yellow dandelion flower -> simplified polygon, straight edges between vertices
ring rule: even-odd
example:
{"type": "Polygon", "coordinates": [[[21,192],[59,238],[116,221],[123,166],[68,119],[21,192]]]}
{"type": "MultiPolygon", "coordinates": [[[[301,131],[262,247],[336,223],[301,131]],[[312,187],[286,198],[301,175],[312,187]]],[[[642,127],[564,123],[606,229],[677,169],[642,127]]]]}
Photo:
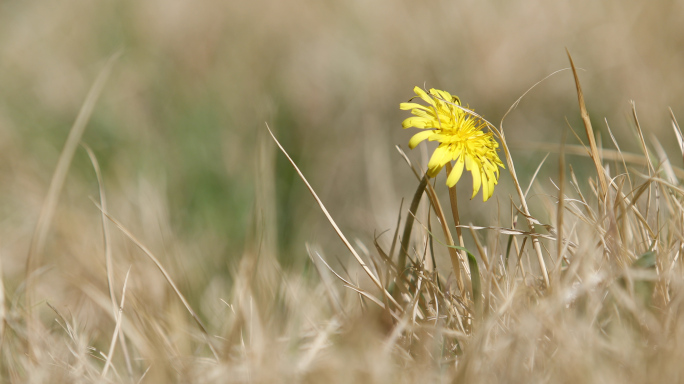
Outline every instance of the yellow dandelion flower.
{"type": "Polygon", "coordinates": [[[498,183],[499,173],[499,167],[505,168],[497,153],[499,144],[494,140],[492,132],[485,132],[486,123],[457,107],[461,105],[460,99],[445,91],[432,89],[428,93],[418,87],[414,87],[415,94],[429,105],[425,106],[421,104],[410,102],[400,104],[400,110],[410,110],[413,115],[402,122],[403,129],[413,127],[425,130],[414,135],[409,142],[409,146],[412,150],[423,140],[436,141],[440,143],[432,155],[428,165],[428,177],[435,177],[448,162],[455,161],[455,165],[447,178],[447,186],[452,187],[459,181],[464,169],[471,172],[473,180],[472,200],[482,187],[483,193],[483,201],[487,201],[493,194],[494,186],[498,183]]]}

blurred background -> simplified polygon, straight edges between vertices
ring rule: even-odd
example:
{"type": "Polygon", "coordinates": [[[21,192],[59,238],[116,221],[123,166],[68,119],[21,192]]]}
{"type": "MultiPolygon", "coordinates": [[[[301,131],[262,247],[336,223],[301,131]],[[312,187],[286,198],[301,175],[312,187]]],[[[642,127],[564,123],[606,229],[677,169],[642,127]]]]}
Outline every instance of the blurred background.
{"type": "MultiPolygon", "coordinates": [[[[409,115],[397,107],[412,96],[414,85],[449,90],[497,126],[512,103],[536,82],[555,71],[568,67],[567,46],[578,66],[590,116],[606,147],[612,147],[604,122],[606,117],[623,150],[636,151],[629,100],[635,100],[645,135],[658,137],[670,155],[679,153],[670,125],[668,106],[683,120],[684,1],[445,1],[313,1],[113,0],[99,1],[67,0],[58,2],[0,1],[0,260],[7,297],[20,294],[29,243],[60,152],[86,94],[109,57],[121,52],[83,137],[100,161],[111,212],[162,260],[194,303],[206,292],[226,292],[241,257],[247,252],[273,255],[283,265],[296,271],[306,267],[305,242],[316,244],[332,257],[347,258],[347,253],[287,160],[277,151],[265,128],[267,123],[307,177],[347,236],[372,250],[373,235],[394,227],[402,198],[410,199],[418,183],[394,146],[405,147],[414,130],[402,131],[400,122],[409,115]]],[[[90,197],[97,199],[97,180],[85,151],[79,148],[71,166],[40,265],[40,295],[62,304],[82,301],[85,281],[106,293],[100,215],[90,197]]],[[[557,147],[567,125],[582,133],[572,72],[563,71],[544,82],[526,97],[504,124],[521,182],[527,183],[546,152],[529,150],[531,141],[557,147]]],[[[120,283],[131,264],[131,284],[145,284],[137,295],[154,297],[166,289],[162,279],[129,241],[115,231],[116,280],[120,283]]],[[[480,195],[469,202],[470,175],[459,184],[462,221],[494,226],[501,209],[509,217],[510,177],[505,171],[491,201],[483,205],[480,195]]],[[[558,169],[552,154],[538,179],[544,189],[558,169]]],[[[408,153],[416,165],[426,165],[427,147],[408,153]]],[[[571,159],[580,174],[586,158],[571,159]]],[[[203,304],[205,315],[217,303],[203,304]]],[[[568,143],[577,143],[570,133],[568,143]]]]}

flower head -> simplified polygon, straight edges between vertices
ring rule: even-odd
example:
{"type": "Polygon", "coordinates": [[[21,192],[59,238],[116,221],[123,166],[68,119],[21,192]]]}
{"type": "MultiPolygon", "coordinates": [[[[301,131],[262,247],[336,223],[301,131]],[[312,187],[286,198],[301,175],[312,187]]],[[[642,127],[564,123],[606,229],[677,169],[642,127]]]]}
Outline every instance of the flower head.
{"type": "Polygon", "coordinates": [[[484,202],[492,196],[494,187],[498,183],[499,173],[499,167],[505,168],[497,153],[498,143],[494,140],[492,132],[484,132],[487,123],[460,108],[461,103],[459,98],[441,90],[431,89],[428,93],[416,86],[414,91],[419,98],[426,102],[427,106],[421,104],[410,102],[400,104],[401,110],[410,110],[414,116],[404,120],[402,124],[403,128],[413,127],[425,130],[414,135],[409,142],[409,146],[412,150],[421,142],[426,140],[439,142],[439,146],[434,152],[428,164],[428,177],[435,177],[448,162],[455,161],[455,165],[447,178],[447,186],[452,187],[459,181],[464,169],[471,172],[473,179],[473,193],[471,199],[475,197],[482,186],[484,202]]]}

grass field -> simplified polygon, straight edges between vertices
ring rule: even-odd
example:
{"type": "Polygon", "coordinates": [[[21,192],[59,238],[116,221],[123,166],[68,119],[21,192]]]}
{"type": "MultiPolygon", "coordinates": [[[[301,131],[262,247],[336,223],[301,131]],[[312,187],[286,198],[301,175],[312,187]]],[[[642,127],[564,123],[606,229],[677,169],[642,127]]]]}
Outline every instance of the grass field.
{"type": "Polygon", "coordinates": [[[610,0],[496,2],[318,1],[68,1],[0,1],[0,382],[246,383],[681,382],[684,377],[684,265],[682,261],[684,213],[684,142],[681,136],[684,52],[684,2],[641,3],[610,0]],[[415,129],[401,130],[409,112],[400,110],[415,86],[448,90],[490,123],[504,167],[490,200],[474,197],[471,173],[465,171],[454,190],[446,187],[446,171],[421,184],[435,142],[407,148],[415,129]]]}

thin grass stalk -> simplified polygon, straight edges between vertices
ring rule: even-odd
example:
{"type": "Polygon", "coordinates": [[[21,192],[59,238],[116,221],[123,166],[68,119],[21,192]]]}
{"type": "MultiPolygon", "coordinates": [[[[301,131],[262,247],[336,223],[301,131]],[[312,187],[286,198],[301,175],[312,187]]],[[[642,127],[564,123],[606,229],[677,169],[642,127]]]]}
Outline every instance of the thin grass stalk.
{"type": "MultiPolygon", "coordinates": [[[[620,157],[624,171],[629,182],[630,188],[632,187],[632,183],[631,179],[626,163],[626,161],[615,137],[608,123],[607,119],[604,119],[608,132],[613,142],[620,157]]],[[[607,149],[602,150],[602,155],[605,159],[607,149]]]]}
{"type": "Polygon", "coordinates": [[[565,199],[564,197],[565,181],[565,158],[564,149],[566,137],[566,133],[564,131],[561,147],[559,161],[558,199],[557,208],[557,224],[556,222],[557,240],[556,244],[557,246],[557,257],[554,280],[560,283],[560,278],[562,269],[563,253],[563,219],[565,199]]]}
{"type": "Polygon", "coordinates": [[[121,304],[118,310],[118,314],[116,316],[116,324],[114,333],[113,333],[105,365],[101,374],[101,378],[106,377],[113,355],[119,333],[123,320],[123,310],[125,302],[126,289],[131,267],[129,267],[123,283],[121,304]]]}
{"type": "Polygon", "coordinates": [[[394,299],[381,282],[373,273],[353,247],[339,228],[334,220],[318,196],[296,164],[282,146],[268,126],[266,125],[267,130],[281,151],[286,157],[307,187],[307,188],[314,198],[336,233],[372,281],[395,306],[401,310],[401,307],[398,302],[394,299]]]}
{"type": "MultiPolygon", "coordinates": [[[[639,122],[636,110],[636,104],[634,100],[630,101],[632,114],[640,143],[642,150],[647,161],[648,167],[649,177],[655,177],[655,168],[653,165],[648,148],[646,144],[642,129],[639,122]]],[[[646,183],[647,187],[647,194],[646,211],[644,217],[648,220],[651,207],[652,195],[651,183],[646,183]]],[[[654,237],[652,241],[657,241],[654,237]]],[[[657,222],[656,227],[657,229],[657,222]]]]}
{"type": "Polygon", "coordinates": [[[683,160],[684,160],[684,137],[678,123],[674,114],[671,108],[669,108],[669,110],[671,118],[671,122],[681,151],[683,160]]]}
{"type": "Polygon", "coordinates": [[[39,259],[43,253],[47,236],[66,177],[73,157],[98,99],[102,92],[113,67],[121,52],[117,52],[110,57],[92,85],[79,112],[75,121],[70,130],[54,171],[46,197],[44,201],[32,236],[26,261],[25,276],[25,306],[27,313],[27,352],[30,358],[34,358],[32,348],[36,334],[36,325],[33,316],[33,285],[34,271],[40,263],[39,259]]]}
{"type": "Polygon", "coordinates": [[[477,236],[473,227],[472,223],[469,224],[469,229],[472,237],[474,241],[482,260],[485,265],[486,270],[489,271],[490,269],[490,265],[488,257],[477,236]]]}
{"type": "MultiPolygon", "coordinates": [[[[498,128],[484,119],[482,119],[499,138],[501,141],[509,171],[513,180],[516,190],[521,201],[521,206],[531,232],[536,232],[535,225],[531,217],[529,209],[527,204],[526,197],[522,190],[516,173],[515,168],[505,136],[503,125],[504,120],[512,110],[516,108],[522,99],[534,88],[549,78],[559,73],[568,69],[567,67],[559,70],[555,71],[533,85],[526,91],[515,101],[504,115],[498,128]]],[[[545,287],[549,287],[549,281],[548,272],[545,264],[540,242],[536,237],[532,237],[533,247],[537,256],[538,263],[539,263],[543,278],[545,287]]],[[[521,251],[524,246],[523,244],[521,251]]]]}
{"type": "MultiPolygon", "coordinates": [[[[509,237],[506,248],[505,261],[505,266],[507,271],[509,267],[508,267],[510,256],[511,247],[513,247],[517,256],[519,254],[520,246],[518,243],[517,237],[509,234],[509,237]]],[[[518,214],[514,214],[514,204],[511,197],[511,228],[517,228],[518,214]]],[[[521,275],[524,279],[526,275],[524,263],[522,263],[522,259],[517,259],[517,267],[519,267],[521,275]]],[[[471,225],[471,230],[475,230],[472,227],[471,225]]],[[[528,261],[528,267],[530,264],[528,261]]]]}
{"type": "Polygon", "coordinates": [[[314,251],[313,251],[308,243],[306,243],[305,246],[308,255],[325,288],[325,291],[331,306],[332,307],[337,317],[339,315],[345,317],[347,316],[341,303],[339,298],[336,293],[328,275],[325,275],[313,256],[314,251]]]}
{"type": "MultiPolygon", "coordinates": [[[[536,228],[530,213],[525,197],[518,181],[518,180],[513,162],[510,152],[506,143],[504,134],[502,129],[500,136],[509,171],[512,177],[521,202],[521,207],[526,219],[531,232],[536,233],[536,228]]],[[[533,236],[532,238],[533,248],[535,251],[542,275],[545,287],[549,287],[549,278],[539,239],[533,236]]]]}
{"type": "Polygon", "coordinates": [[[590,156],[594,163],[596,169],[600,187],[599,192],[599,201],[602,205],[606,198],[608,191],[608,186],[601,162],[601,158],[597,147],[590,118],[587,111],[584,98],[579,79],[573,60],[567,48],[566,51],[572,70],[576,87],[581,117],[583,121],[588,139],[591,153],[590,156]]]}
{"type": "Polygon", "coordinates": [[[103,210],[101,206],[94,202],[97,207],[103,212],[110,221],[116,225],[123,234],[127,237],[152,261],[162,274],[195,321],[204,336],[208,346],[217,362],[220,360],[217,352],[213,345],[212,341],[208,332],[202,321],[190,305],[185,297],[178,288],[170,275],[153,253],[134,236],[123,224],[103,210]]]}
{"type": "MultiPolygon", "coordinates": [[[[620,161],[624,160],[626,163],[638,165],[648,165],[648,161],[643,155],[635,153],[625,152],[621,150],[616,150],[604,148],[602,150],[603,160],[620,161]]],[[[557,153],[559,149],[557,144],[530,142],[522,143],[516,142],[511,144],[511,148],[530,150],[536,150],[557,153]]],[[[587,148],[581,145],[571,144],[566,144],[565,149],[566,155],[590,156],[587,152],[587,148]]],[[[677,177],[684,178],[684,169],[679,167],[673,166],[673,172],[677,177]]]]}
{"type": "MultiPolygon", "coordinates": [[[[103,231],[103,238],[105,253],[105,263],[108,287],[113,314],[115,319],[117,315],[117,302],[114,285],[111,243],[110,238],[109,223],[105,215],[101,212],[101,219],[103,231]]],[[[100,203],[104,210],[107,211],[107,202],[104,188],[104,184],[99,163],[94,153],[90,147],[83,142],[82,145],[86,151],[96,174],[100,203]]],[[[124,333],[119,333],[119,340],[124,357],[129,377],[133,378],[133,371],[130,357],[124,333]]]]}

